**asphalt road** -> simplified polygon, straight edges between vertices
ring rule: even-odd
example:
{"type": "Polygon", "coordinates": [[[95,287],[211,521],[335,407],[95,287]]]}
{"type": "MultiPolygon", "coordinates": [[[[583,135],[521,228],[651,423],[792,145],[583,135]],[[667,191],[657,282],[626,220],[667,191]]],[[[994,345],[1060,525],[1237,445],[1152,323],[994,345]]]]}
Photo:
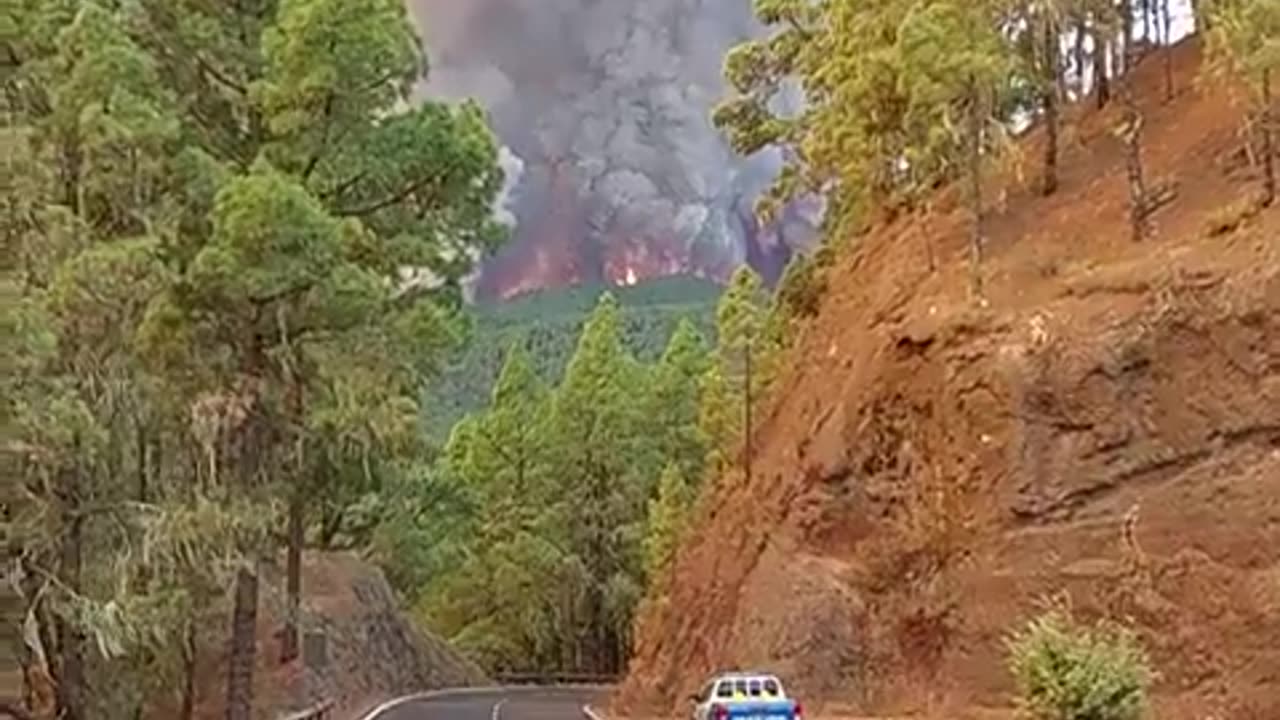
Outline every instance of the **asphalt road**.
{"type": "Polygon", "coordinates": [[[362,720],[587,720],[584,714],[584,706],[598,703],[604,694],[602,690],[571,688],[504,688],[498,689],[472,690],[425,697],[396,704],[367,716],[362,720]]]}

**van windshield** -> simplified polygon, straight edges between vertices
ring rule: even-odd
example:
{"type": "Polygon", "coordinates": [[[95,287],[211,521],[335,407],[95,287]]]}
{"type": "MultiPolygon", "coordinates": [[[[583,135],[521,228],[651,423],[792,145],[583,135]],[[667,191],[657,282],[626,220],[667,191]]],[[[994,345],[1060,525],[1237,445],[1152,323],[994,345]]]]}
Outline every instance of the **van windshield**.
{"type": "Polygon", "coordinates": [[[714,687],[714,697],[718,699],[730,699],[734,698],[745,699],[778,699],[784,697],[783,689],[779,680],[772,676],[760,676],[752,677],[742,677],[724,678],[716,683],[714,687]]]}

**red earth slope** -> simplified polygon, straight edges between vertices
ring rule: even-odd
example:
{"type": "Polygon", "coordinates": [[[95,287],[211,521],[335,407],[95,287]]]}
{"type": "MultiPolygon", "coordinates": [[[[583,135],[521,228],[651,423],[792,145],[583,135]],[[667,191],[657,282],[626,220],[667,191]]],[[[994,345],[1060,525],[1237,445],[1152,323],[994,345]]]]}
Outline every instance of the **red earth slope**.
{"type": "MultiPolygon", "coordinates": [[[[931,214],[896,220],[876,230],[834,268],[820,314],[802,333],[758,435],[755,480],[724,476],[704,502],[678,557],[670,596],[642,612],[632,672],[614,702],[619,714],[669,714],[714,669],[764,666],[784,673],[807,696],[855,712],[911,712],[958,719],[1009,706],[1010,685],[1003,667],[1002,636],[1045,596],[1067,594],[1081,615],[1132,618],[1161,670],[1156,715],[1166,720],[1218,717],[1246,720],[1280,718],[1280,208],[1264,210],[1235,232],[1211,237],[1205,223],[1258,184],[1241,151],[1241,108],[1223,86],[1198,81],[1199,49],[1191,40],[1174,51],[1178,94],[1166,103],[1158,54],[1137,72],[1138,98],[1147,116],[1144,158],[1153,181],[1175,183],[1178,198],[1155,214],[1156,237],[1136,245],[1129,239],[1123,153],[1111,133],[1117,110],[1080,113],[1064,152],[1062,189],[1045,199],[1015,181],[994,214],[986,273],[990,305],[978,309],[966,298],[964,211],[944,196],[931,214]],[[928,270],[929,245],[940,260],[937,273],[928,270]]],[[[1025,148],[1029,176],[1039,155],[1032,137],[1025,148]]]]}

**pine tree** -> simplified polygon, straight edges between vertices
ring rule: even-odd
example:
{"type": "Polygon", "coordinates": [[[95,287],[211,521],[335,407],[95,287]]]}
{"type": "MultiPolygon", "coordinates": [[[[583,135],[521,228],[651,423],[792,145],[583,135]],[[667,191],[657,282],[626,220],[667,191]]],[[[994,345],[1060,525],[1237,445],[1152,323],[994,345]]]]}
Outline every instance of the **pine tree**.
{"type": "MultiPolygon", "coordinates": [[[[72,718],[137,708],[140,694],[125,684],[88,682],[89,665],[128,673],[151,686],[189,687],[183,708],[192,709],[193,628],[227,582],[221,559],[230,545],[241,552],[230,717],[248,717],[256,557],[273,549],[265,531],[277,498],[289,504],[289,593],[298,605],[297,568],[307,517],[304,499],[315,493],[351,497],[336,475],[362,456],[364,468],[390,476],[390,456],[412,450],[418,379],[452,335],[457,279],[501,237],[489,209],[501,181],[493,139],[477,107],[406,102],[425,64],[401,2],[298,0],[225,8],[189,1],[21,3],[1,17],[8,68],[2,81],[11,121],[0,133],[9,167],[0,225],[6,248],[3,284],[18,299],[16,321],[29,328],[10,414],[21,442],[12,448],[35,502],[23,504],[22,524],[41,529],[21,553],[33,585],[25,595],[41,625],[52,679],[61,685],[58,711],[72,718]],[[156,550],[143,562],[124,550],[142,537],[156,550]],[[194,539],[172,520],[199,516],[204,532],[194,539]],[[93,646],[106,649],[102,664],[84,661],[93,646]],[[404,268],[426,270],[407,282],[404,268]]],[[[290,625],[285,655],[296,654],[296,626],[290,625]]]]}
{"type": "Polygon", "coordinates": [[[628,379],[634,376],[633,361],[626,354],[621,344],[619,308],[615,299],[606,293],[584,326],[580,340],[553,400],[552,445],[557,448],[556,473],[561,481],[561,502],[573,509],[568,540],[585,573],[584,606],[584,654],[592,670],[608,672],[619,668],[623,659],[631,609],[638,600],[635,582],[641,571],[639,522],[647,496],[647,480],[630,462],[641,446],[635,389],[628,379]]]}
{"type": "MultiPolygon", "coordinates": [[[[57,687],[56,708],[44,708],[74,719],[92,714],[96,704],[88,694],[88,653],[93,644],[120,653],[126,629],[104,610],[113,589],[95,582],[95,548],[105,531],[90,507],[114,508],[128,497],[120,476],[134,459],[124,452],[123,438],[145,422],[132,399],[143,390],[131,334],[158,279],[157,238],[151,231],[163,212],[157,192],[168,182],[166,159],[174,149],[176,126],[169,94],[155,83],[155,66],[129,37],[118,11],[95,3],[72,6],[34,3],[5,12],[7,123],[2,136],[7,172],[3,218],[6,325],[20,331],[11,356],[16,384],[6,395],[6,448],[27,497],[18,521],[27,530],[17,551],[25,612],[39,625],[25,658],[48,665],[26,668],[28,678],[43,677],[57,687]]],[[[120,563],[119,574],[127,577],[135,565],[120,563]]],[[[128,527],[137,519],[123,512],[128,527]]]]}
{"type": "Polygon", "coordinates": [[[773,296],[766,321],[765,334],[772,346],[782,349],[792,345],[792,332],[797,321],[816,315],[822,295],[825,290],[825,282],[814,258],[808,254],[798,253],[790,259],[784,270],[773,296]]]}
{"type": "Polygon", "coordinates": [[[1023,63],[1029,69],[1038,97],[1039,112],[1045,127],[1045,141],[1040,191],[1045,195],[1052,195],[1058,188],[1059,139],[1061,132],[1062,71],[1061,66],[1062,54],[1060,45],[1071,7],[1076,4],[1078,0],[1029,0],[1018,12],[1027,21],[1022,40],[1023,63]]]}
{"type": "Polygon", "coordinates": [[[698,428],[698,388],[700,380],[710,363],[710,358],[703,339],[691,322],[685,319],[680,321],[663,354],[653,369],[653,376],[648,399],[650,406],[644,421],[653,429],[652,434],[659,466],[673,464],[681,475],[695,483],[702,477],[706,455],[706,448],[698,428]]]}
{"type": "Polygon", "coordinates": [[[750,434],[750,417],[754,407],[758,406],[773,375],[779,350],[767,330],[768,297],[760,277],[749,267],[741,266],[733,275],[717,306],[717,344],[714,364],[704,375],[701,385],[700,425],[709,445],[711,471],[720,473],[729,467],[731,458],[740,454],[746,470],[751,459],[750,434]]]}
{"type": "Polygon", "coordinates": [[[555,580],[568,560],[563,554],[566,542],[564,518],[556,513],[557,496],[545,421],[551,399],[522,348],[511,347],[487,408],[457,426],[445,451],[445,473],[466,489],[475,508],[471,526],[465,528],[465,558],[445,575],[447,581],[430,590],[424,608],[434,625],[456,641],[461,649],[489,668],[526,669],[525,662],[549,663],[557,655],[559,638],[572,632],[556,614],[557,591],[561,588],[555,580]]]}
{"type": "Polygon", "coordinates": [[[1251,103],[1249,125],[1257,139],[1262,170],[1262,201],[1267,207],[1275,202],[1277,191],[1276,155],[1278,151],[1275,137],[1277,124],[1273,83],[1274,76],[1280,73],[1280,7],[1268,0],[1218,0],[1209,7],[1208,46],[1214,61],[1210,66],[1212,71],[1229,73],[1245,81],[1249,86],[1251,103]]]}
{"type": "MultiPolygon", "coordinates": [[[[300,549],[306,516],[309,403],[339,374],[321,367],[337,361],[346,372],[371,372],[395,395],[411,398],[414,366],[404,359],[448,330],[433,296],[433,279],[408,283],[401,273],[407,268],[420,268],[449,286],[499,237],[488,207],[501,182],[494,143],[478,110],[427,103],[408,111],[401,109],[424,63],[402,4],[380,0],[297,0],[280,4],[274,13],[255,15],[248,9],[217,15],[197,3],[176,8],[149,2],[141,19],[154,44],[185,45],[192,52],[163,54],[168,75],[189,79],[207,91],[188,107],[192,127],[218,162],[249,172],[246,183],[232,182],[217,199],[223,224],[232,228],[206,246],[197,250],[183,280],[191,291],[169,297],[177,316],[220,318],[212,345],[234,357],[229,371],[249,380],[263,426],[288,426],[292,486],[279,489],[289,500],[290,531],[287,583],[291,606],[298,607],[300,549]],[[290,232],[272,223],[274,210],[304,223],[290,232]],[[278,192],[292,204],[273,206],[263,192],[278,192]],[[239,33],[244,23],[258,26],[261,32],[239,33]]],[[[282,654],[287,661],[297,653],[297,629],[290,621],[282,654]]],[[[252,442],[272,451],[274,431],[252,442]]],[[[249,703],[238,701],[232,716],[245,717],[249,703]]],[[[247,665],[250,653],[235,656],[247,665]]]]}
{"type": "Polygon", "coordinates": [[[999,8],[984,2],[939,0],[908,14],[901,25],[896,58],[908,83],[908,117],[913,124],[945,130],[924,136],[931,139],[915,150],[919,155],[962,167],[970,217],[970,272],[973,295],[981,300],[983,292],[981,263],[985,241],[985,172],[988,165],[1008,148],[1001,110],[1020,68],[1013,48],[999,30],[999,8]]]}
{"type": "Polygon", "coordinates": [[[800,0],[778,0],[757,5],[757,16],[778,29],[769,39],[746,42],[726,56],[725,73],[733,94],[713,112],[713,122],[726,131],[735,150],[749,154],[774,144],[789,149],[792,162],[782,173],[767,199],[765,211],[806,192],[823,192],[831,203],[828,231],[839,234],[858,227],[872,208],[890,209],[916,204],[942,181],[963,177],[973,218],[970,249],[975,295],[981,295],[980,259],[984,240],[983,173],[1005,146],[1002,137],[1012,94],[1023,71],[1012,42],[1001,29],[1010,18],[1004,3],[951,0],[923,3],[893,0],[853,3],[811,3],[800,0]],[[790,80],[798,82],[807,103],[804,113],[778,115],[774,101],[790,80]]]}
{"type": "Polygon", "coordinates": [[[880,202],[896,202],[920,189],[916,182],[927,173],[901,173],[895,165],[911,142],[901,116],[901,77],[893,63],[885,62],[895,40],[896,27],[910,4],[902,0],[879,0],[863,3],[813,3],[806,0],[773,0],[756,4],[756,16],[774,31],[768,38],[748,41],[732,49],[725,59],[724,73],[732,94],[716,107],[711,118],[739,153],[752,154],[772,145],[786,148],[791,161],[763,199],[760,209],[767,217],[791,199],[808,192],[823,192],[828,196],[833,228],[856,221],[858,215],[880,202]],[[777,112],[777,100],[790,80],[803,90],[808,109],[793,116],[777,112]]]}
{"type": "Polygon", "coordinates": [[[664,581],[664,575],[672,561],[694,499],[693,491],[677,465],[671,464],[664,469],[659,482],[657,496],[649,501],[648,516],[648,526],[645,539],[645,572],[652,589],[661,593],[664,581]]]}

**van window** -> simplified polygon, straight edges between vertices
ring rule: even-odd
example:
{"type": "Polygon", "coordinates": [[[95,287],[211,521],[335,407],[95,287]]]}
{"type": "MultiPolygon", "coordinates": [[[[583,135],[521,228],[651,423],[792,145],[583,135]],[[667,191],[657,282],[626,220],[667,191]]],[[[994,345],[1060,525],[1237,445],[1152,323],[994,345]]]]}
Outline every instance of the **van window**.
{"type": "Polygon", "coordinates": [[[716,691],[716,698],[731,698],[733,693],[732,681],[723,681],[718,684],[716,691]]]}
{"type": "Polygon", "coordinates": [[[778,682],[771,678],[764,680],[764,687],[766,694],[777,697],[780,693],[780,688],[778,682]]]}
{"type": "Polygon", "coordinates": [[[749,684],[749,695],[754,698],[760,697],[762,692],[762,686],[759,679],[752,679],[749,684]]]}
{"type": "Polygon", "coordinates": [[[740,679],[735,682],[735,690],[736,694],[743,695],[748,695],[748,688],[746,680],[740,679]]]}

